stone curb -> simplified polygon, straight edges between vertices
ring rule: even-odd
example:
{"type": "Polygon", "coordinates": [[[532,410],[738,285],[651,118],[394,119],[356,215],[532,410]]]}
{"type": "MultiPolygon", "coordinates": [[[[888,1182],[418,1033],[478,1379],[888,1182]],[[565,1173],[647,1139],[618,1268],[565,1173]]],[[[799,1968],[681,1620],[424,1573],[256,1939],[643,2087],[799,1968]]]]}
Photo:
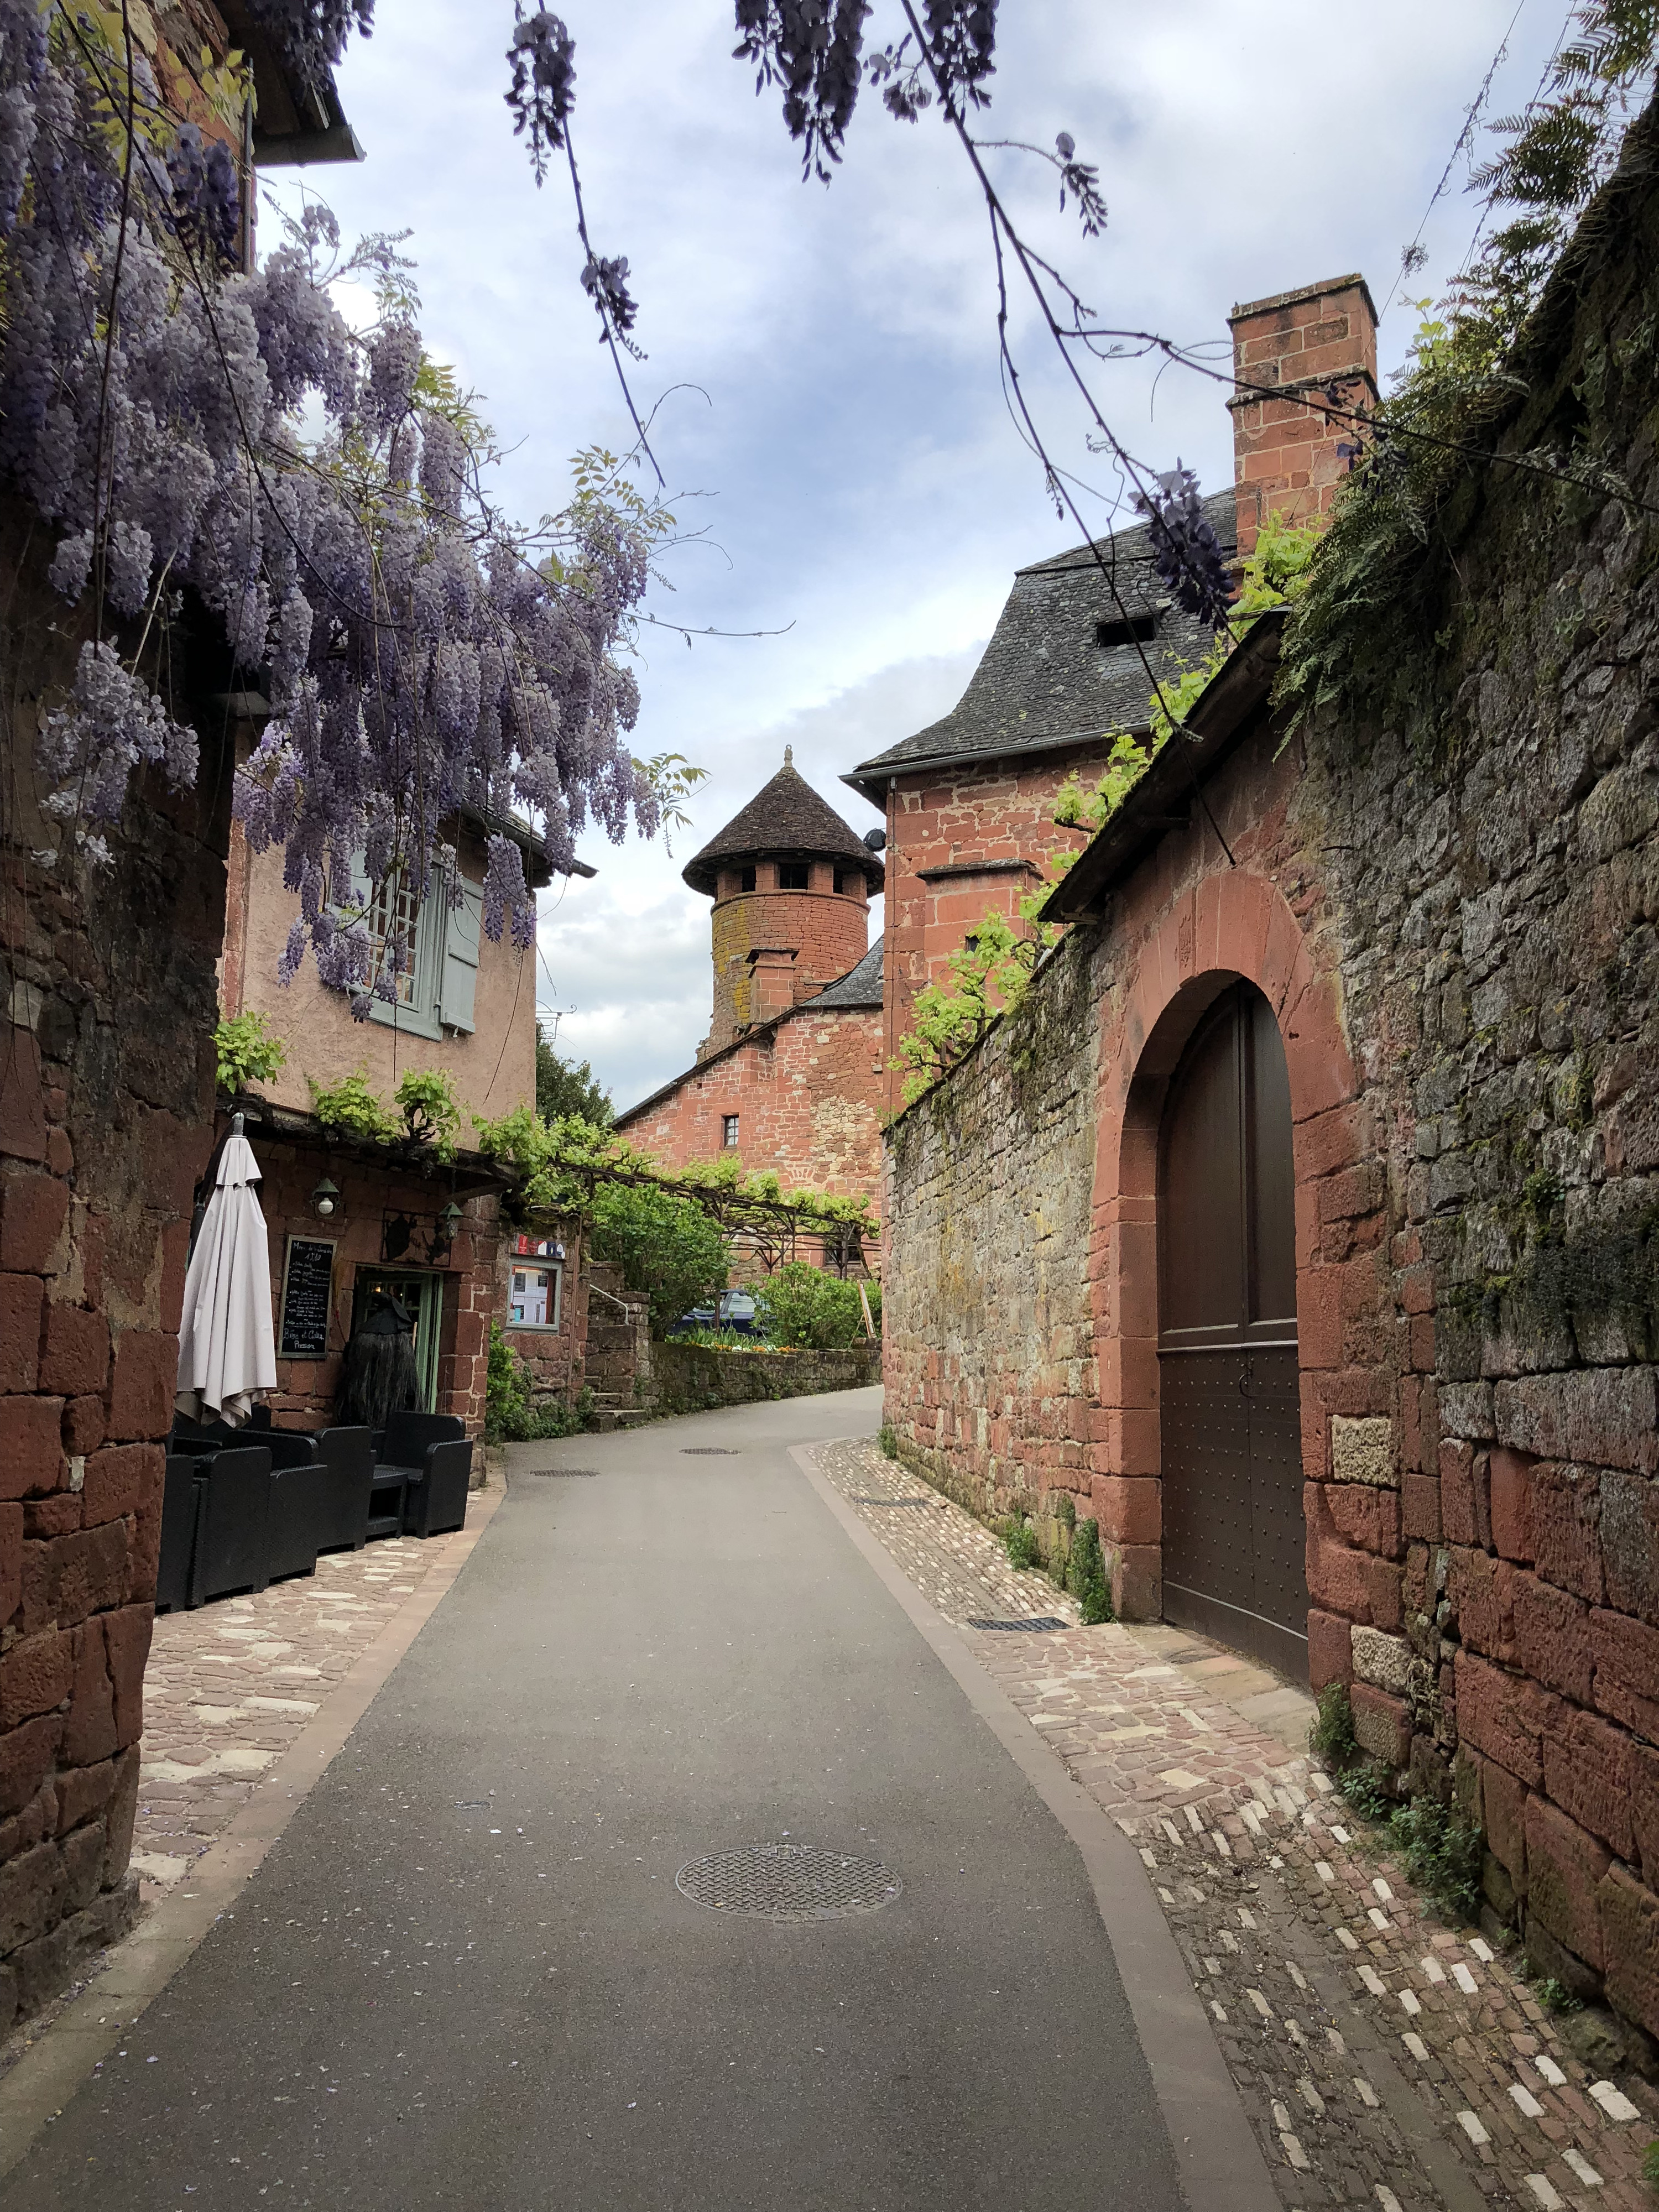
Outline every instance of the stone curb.
{"type": "Polygon", "coordinates": [[[1084,1862],[1124,1987],[1186,2197],[1194,2207],[1227,2207],[1227,2212],[1283,2212],[1280,2200],[1240,2099],[1136,1850],[1037,1735],[1008,1696],[978,1662],[959,1632],[931,1606],[817,1467],[818,1446],[797,1446],[790,1451],[813,1488],[1073,1840],[1084,1862]]]}
{"type": "Polygon", "coordinates": [[[109,1951],[106,1963],[77,1999],[63,2011],[0,2083],[0,2176],[21,2161],[39,2132],[60,2113],[80,2084],[187,1961],[215,1923],[230,1908],[449,1590],[505,1496],[503,1486],[471,1493],[466,1527],[450,1539],[445,1555],[428,1570],[419,1588],[367,1647],[301,1734],[258,1784],[222,1834],[191,1866],[190,1894],[171,1894],[157,1901],[132,1934],[109,1951]]]}

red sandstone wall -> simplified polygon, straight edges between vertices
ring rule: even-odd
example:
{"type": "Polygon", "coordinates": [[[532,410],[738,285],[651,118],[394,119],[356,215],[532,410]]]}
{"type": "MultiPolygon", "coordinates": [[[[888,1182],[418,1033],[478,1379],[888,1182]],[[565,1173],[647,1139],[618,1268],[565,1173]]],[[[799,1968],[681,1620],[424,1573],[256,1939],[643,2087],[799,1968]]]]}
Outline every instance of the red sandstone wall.
{"type": "Polygon", "coordinates": [[[1229,402],[1234,422],[1238,552],[1241,559],[1253,551],[1262,520],[1271,511],[1304,525],[1328,516],[1348,463],[1336,447],[1356,440],[1356,428],[1333,416],[1328,401],[1366,412],[1376,403],[1376,313],[1364,279],[1353,276],[1270,297],[1235,309],[1231,319],[1237,377],[1248,387],[1269,386],[1284,397],[1266,397],[1245,388],[1229,402]]]}
{"type": "Polygon", "coordinates": [[[864,1195],[879,1211],[882,1173],[880,1123],[884,1092],[882,1016],[876,1009],[825,1009],[815,1015],[809,1002],[781,1023],[689,1075],[666,1099],[618,1125],[629,1141],[672,1167],[721,1156],[722,1116],[739,1115],[739,1158],[745,1171],[775,1170],[787,1188],[805,1187],[838,1195],[864,1195]]]}
{"type": "MultiPolygon", "coordinates": [[[[1049,878],[1051,856],[1081,849],[1085,835],[1056,826],[1052,818],[1055,795],[1073,769],[1099,775],[1109,750],[1103,741],[1021,765],[1005,759],[898,780],[888,796],[885,907],[885,999],[883,1060],[896,1059],[916,992],[939,975],[973,925],[990,911],[1013,919],[1019,902],[1049,878]]],[[[884,1086],[887,1111],[896,1111],[902,1097],[902,1073],[889,1072],[884,1086]]]]}

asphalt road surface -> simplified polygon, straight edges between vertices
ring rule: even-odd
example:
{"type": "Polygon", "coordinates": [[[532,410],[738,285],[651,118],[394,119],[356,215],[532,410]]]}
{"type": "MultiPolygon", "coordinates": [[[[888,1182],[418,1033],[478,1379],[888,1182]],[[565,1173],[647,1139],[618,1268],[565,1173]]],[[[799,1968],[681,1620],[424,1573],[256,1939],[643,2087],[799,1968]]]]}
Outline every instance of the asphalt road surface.
{"type": "Polygon", "coordinates": [[[1182,2205],[1170,2147],[1078,1852],[787,1455],[788,1444],[874,1429],[874,1391],[759,1406],[521,1450],[506,1499],[456,1584],[228,1915],[0,2188],[3,2212],[1162,2212],[1182,2205]],[[877,1863],[902,1887],[884,1908],[803,1924],[745,1917],[689,1901],[676,1875],[707,1855],[787,1842],[877,1863]],[[593,1477],[532,1474],[530,1466],[597,1468],[593,1477]]]}

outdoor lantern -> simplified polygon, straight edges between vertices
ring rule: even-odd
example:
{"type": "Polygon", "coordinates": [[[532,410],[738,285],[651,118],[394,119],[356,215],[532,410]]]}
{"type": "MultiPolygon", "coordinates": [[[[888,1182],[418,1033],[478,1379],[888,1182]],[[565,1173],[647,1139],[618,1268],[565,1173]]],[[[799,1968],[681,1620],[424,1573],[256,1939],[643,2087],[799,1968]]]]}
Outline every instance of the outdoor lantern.
{"type": "Polygon", "coordinates": [[[440,1218],[443,1225],[446,1242],[453,1241],[453,1237],[460,1226],[464,1218],[463,1210],[458,1203],[453,1200],[442,1211],[440,1218]]]}
{"type": "Polygon", "coordinates": [[[319,1182],[311,1194],[311,1203],[315,1214],[325,1220],[333,1216],[337,1208],[339,1195],[337,1188],[325,1175],[319,1182]]]}

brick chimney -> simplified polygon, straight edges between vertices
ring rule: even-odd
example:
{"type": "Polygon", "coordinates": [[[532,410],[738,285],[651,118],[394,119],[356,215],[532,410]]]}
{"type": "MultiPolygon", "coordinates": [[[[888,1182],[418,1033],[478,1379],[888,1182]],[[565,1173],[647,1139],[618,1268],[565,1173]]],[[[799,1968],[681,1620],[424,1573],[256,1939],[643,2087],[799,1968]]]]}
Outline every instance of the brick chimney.
{"type": "Polygon", "coordinates": [[[1354,274],[1236,307],[1228,321],[1233,335],[1236,392],[1228,403],[1234,419],[1238,550],[1242,557],[1252,551],[1262,520],[1271,511],[1303,523],[1328,514],[1346,464],[1336,447],[1354,439],[1354,428],[1305,404],[1304,395],[1336,386],[1343,404],[1368,409],[1376,401],[1376,313],[1364,276],[1354,274]]]}

